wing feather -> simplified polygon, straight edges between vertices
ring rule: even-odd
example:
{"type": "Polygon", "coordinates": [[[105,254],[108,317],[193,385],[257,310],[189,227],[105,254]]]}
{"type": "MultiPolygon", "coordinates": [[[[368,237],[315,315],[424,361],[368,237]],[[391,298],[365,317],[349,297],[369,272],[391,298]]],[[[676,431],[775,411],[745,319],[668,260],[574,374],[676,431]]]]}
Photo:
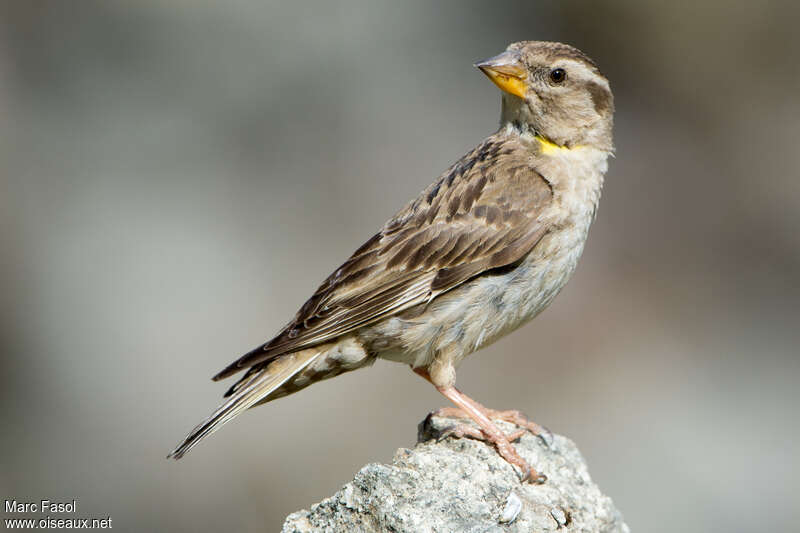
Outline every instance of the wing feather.
{"type": "Polygon", "coordinates": [[[486,271],[515,263],[526,255],[549,229],[542,216],[552,201],[552,191],[547,181],[536,169],[530,149],[511,139],[496,135],[489,138],[453,166],[387,223],[326,280],[302,307],[295,317],[275,338],[241,357],[214,377],[219,379],[282,355],[314,346],[425,302],[486,271]]]}

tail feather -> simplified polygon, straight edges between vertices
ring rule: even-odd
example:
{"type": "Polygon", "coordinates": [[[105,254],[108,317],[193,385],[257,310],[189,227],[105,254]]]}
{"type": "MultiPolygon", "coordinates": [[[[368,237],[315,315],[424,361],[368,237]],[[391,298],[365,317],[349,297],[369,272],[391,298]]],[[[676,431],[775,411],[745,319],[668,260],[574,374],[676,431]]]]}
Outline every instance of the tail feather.
{"type": "Polygon", "coordinates": [[[319,350],[310,349],[279,357],[261,370],[239,383],[228,400],[217,408],[213,413],[190,432],[179,446],[174,449],[167,457],[179,459],[194,447],[201,440],[215,431],[242,412],[267,398],[271,394],[295,375],[313,363],[323,352],[319,350]]]}

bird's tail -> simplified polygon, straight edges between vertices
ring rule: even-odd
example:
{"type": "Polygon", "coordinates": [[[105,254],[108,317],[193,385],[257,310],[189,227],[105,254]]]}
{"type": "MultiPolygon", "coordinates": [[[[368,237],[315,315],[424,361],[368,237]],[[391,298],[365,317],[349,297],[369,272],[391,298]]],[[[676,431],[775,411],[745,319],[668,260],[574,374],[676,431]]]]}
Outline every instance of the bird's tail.
{"type": "Polygon", "coordinates": [[[215,431],[245,410],[259,403],[269,399],[269,395],[276,391],[285,383],[313,363],[325,351],[317,349],[309,349],[294,353],[281,356],[250,376],[237,383],[227,401],[217,408],[213,413],[190,432],[179,446],[174,449],[167,457],[179,459],[190,450],[201,440],[215,431]]]}

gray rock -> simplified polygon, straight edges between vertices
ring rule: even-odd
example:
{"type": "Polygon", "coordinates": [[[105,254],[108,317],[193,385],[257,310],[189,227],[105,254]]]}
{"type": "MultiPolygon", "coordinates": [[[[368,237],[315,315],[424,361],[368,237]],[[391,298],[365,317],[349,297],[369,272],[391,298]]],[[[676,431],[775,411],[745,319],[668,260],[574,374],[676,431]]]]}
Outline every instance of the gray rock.
{"type": "MultiPolygon", "coordinates": [[[[548,446],[542,439],[526,433],[515,445],[519,453],[535,468],[549,477],[545,484],[537,485],[520,483],[518,472],[500,458],[493,448],[480,441],[447,437],[437,441],[437,437],[456,422],[452,419],[429,417],[419,426],[419,443],[412,449],[398,449],[391,465],[370,464],[361,469],[352,481],[331,497],[311,507],[288,516],[283,527],[283,533],[318,532],[467,532],[471,533],[551,531],[574,532],[630,532],[621,514],[592,481],[583,458],[573,442],[562,436],[554,436],[548,446]]],[[[507,424],[499,423],[508,433],[517,428],[507,424]]]]}

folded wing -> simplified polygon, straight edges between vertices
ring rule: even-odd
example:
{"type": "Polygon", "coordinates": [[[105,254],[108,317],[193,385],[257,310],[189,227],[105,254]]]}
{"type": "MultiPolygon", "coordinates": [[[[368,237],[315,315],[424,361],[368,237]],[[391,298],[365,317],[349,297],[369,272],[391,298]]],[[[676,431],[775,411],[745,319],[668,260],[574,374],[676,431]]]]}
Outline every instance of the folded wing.
{"type": "Polygon", "coordinates": [[[321,285],[288,325],[272,340],[246,354],[216,375],[216,381],[253,365],[261,365],[280,356],[317,345],[427,301],[486,271],[515,263],[530,251],[549,229],[540,217],[552,201],[552,191],[546,179],[534,169],[529,151],[507,139],[490,137],[449,169],[414,201],[410,203],[359,249],[321,285]]]}

